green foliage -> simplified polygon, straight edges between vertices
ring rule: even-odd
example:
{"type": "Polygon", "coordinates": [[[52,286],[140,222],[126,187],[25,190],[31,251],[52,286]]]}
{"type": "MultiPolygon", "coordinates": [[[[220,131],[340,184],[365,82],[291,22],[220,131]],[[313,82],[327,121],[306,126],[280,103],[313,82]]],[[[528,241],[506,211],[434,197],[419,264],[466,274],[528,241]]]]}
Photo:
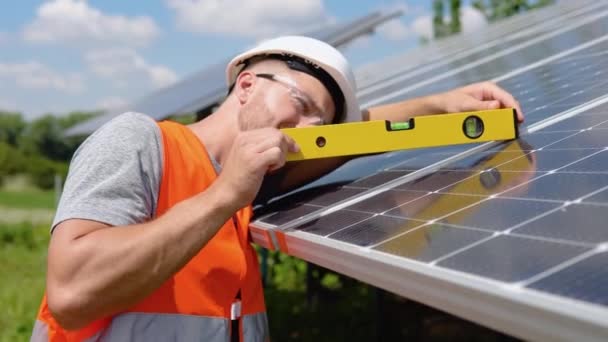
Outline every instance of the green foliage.
{"type": "Polygon", "coordinates": [[[434,0],[433,3],[433,38],[440,38],[445,36],[447,32],[446,31],[446,27],[444,21],[444,0],[434,0]]]}
{"type": "Polygon", "coordinates": [[[197,121],[196,118],[196,114],[179,114],[181,115],[176,115],[166,118],[166,120],[168,120],[180,123],[186,125],[191,124],[197,121]]]}
{"type": "Polygon", "coordinates": [[[0,142],[0,186],[3,184],[4,180],[7,176],[14,175],[24,170],[27,163],[25,158],[22,153],[12,146],[5,142],[0,142]]]}
{"type": "Polygon", "coordinates": [[[44,116],[35,120],[26,127],[18,143],[23,151],[28,155],[41,155],[49,159],[56,161],[69,161],[74,152],[84,139],[84,137],[66,137],[62,134],[66,129],[97,114],[98,113],[90,113],[74,112],[65,116],[59,117],[51,115],[44,116]]]}
{"type": "Polygon", "coordinates": [[[32,182],[41,189],[46,190],[54,189],[55,175],[58,174],[63,179],[67,178],[68,167],[66,163],[52,161],[38,156],[30,157],[27,167],[27,172],[32,182]]]}
{"type": "Polygon", "coordinates": [[[489,21],[494,21],[509,17],[516,14],[553,4],[555,0],[539,0],[535,1],[519,0],[473,0],[472,6],[482,12],[489,21]]]}
{"type": "Polygon", "coordinates": [[[31,223],[25,222],[15,224],[8,224],[0,223],[0,247],[7,248],[12,245],[24,247],[29,250],[34,250],[46,247],[48,231],[48,227],[34,227],[31,223]],[[45,234],[40,234],[35,229],[41,229],[45,231],[45,234]]]}
{"type": "Polygon", "coordinates": [[[433,0],[433,31],[435,39],[444,37],[461,31],[460,11],[461,1],[459,0],[449,0],[450,18],[449,22],[444,22],[444,16],[445,12],[444,5],[444,0],[433,0]]]}
{"type": "Polygon", "coordinates": [[[368,341],[374,339],[373,320],[373,297],[368,286],[298,259],[278,252],[269,252],[269,275],[265,290],[271,336],[272,340],[283,341],[339,341],[347,339],[351,341],[368,341]]]}
{"type": "Polygon", "coordinates": [[[282,253],[276,252],[271,252],[269,258],[269,268],[270,272],[269,277],[269,285],[277,289],[282,290],[289,289],[297,291],[305,291],[306,269],[306,263],[299,259],[294,258],[282,253]]]}
{"type": "Polygon", "coordinates": [[[16,113],[6,112],[0,111],[0,143],[6,143],[16,148],[18,138],[26,127],[26,123],[22,117],[21,113],[16,113]]]}
{"type": "MultiPolygon", "coordinates": [[[[539,0],[535,1],[521,0],[472,0],[471,5],[482,13],[486,18],[490,22],[508,17],[530,10],[553,4],[555,0],[539,0]]],[[[433,30],[435,39],[442,38],[460,32],[461,30],[460,14],[461,0],[434,0],[433,3],[433,30]],[[450,20],[448,23],[444,22],[444,1],[449,1],[450,13],[450,20]]]]}
{"type": "Polygon", "coordinates": [[[30,178],[34,185],[42,189],[48,190],[53,188],[55,175],[57,174],[66,179],[68,167],[66,162],[62,162],[52,161],[37,154],[30,156],[26,156],[19,150],[5,143],[0,142],[0,186],[3,184],[7,176],[9,176],[21,173],[26,173],[30,178]]]}
{"type": "Polygon", "coordinates": [[[0,341],[28,341],[31,334],[33,324],[44,289],[45,277],[46,253],[49,237],[48,224],[36,225],[23,223],[11,225],[0,224],[0,271],[0,304],[2,311],[0,318],[0,341]]]}
{"type": "Polygon", "coordinates": [[[450,30],[448,30],[452,33],[457,33],[461,31],[460,11],[461,1],[459,0],[451,0],[450,3],[450,30]]]}

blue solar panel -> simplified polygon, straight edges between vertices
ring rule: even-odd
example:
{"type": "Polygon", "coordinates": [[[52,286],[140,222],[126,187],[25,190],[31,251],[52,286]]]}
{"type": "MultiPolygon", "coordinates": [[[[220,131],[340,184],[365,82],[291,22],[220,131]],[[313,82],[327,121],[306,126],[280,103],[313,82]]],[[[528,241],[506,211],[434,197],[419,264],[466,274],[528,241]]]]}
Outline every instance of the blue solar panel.
{"type": "MultiPolygon", "coordinates": [[[[605,267],[608,242],[608,154],[608,81],[604,76],[608,67],[608,13],[599,12],[595,19],[581,25],[471,66],[458,61],[453,67],[465,67],[457,73],[450,73],[451,67],[427,75],[435,81],[414,87],[408,82],[389,85],[371,95],[369,100],[410,97],[441,91],[492,76],[519,99],[526,115],[525,128],[519,140],[491,145],[474,145],[398,152],[362,158],[339,169],[316,184],[329,184],[330,196],[320,192],[299,201],[286,201],[292,208],[277,211],[291,218],[286,222],[267,215],[255,223],[274,228],[274,232],[285,235],[290,253],[452,312],[469,317],[524,338],[582,340],[590,336],[599,340],[608,339],[608,272],[605,267]],[[316,196],[329,196],[330,201],[315,201],[316,196]],[[523,318],[513,323],[513,314],[523,318]]],[[[488,58],[487,52],[471,58],[488,58]]]]}

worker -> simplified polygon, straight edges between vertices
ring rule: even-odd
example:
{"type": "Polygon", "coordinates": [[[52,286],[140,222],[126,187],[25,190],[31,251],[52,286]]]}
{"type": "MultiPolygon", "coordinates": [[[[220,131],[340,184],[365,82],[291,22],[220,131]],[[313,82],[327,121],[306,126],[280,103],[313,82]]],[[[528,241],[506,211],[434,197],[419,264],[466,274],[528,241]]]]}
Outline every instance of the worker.
{"type": "Polygon", "coordinates": [[[347,60],[339,51],[324,42],[301,36],[285,36],[266,41],[234,58],[226,67],[229,94],[217,111],[200,121],[188,126],[169,121],[157,122],[142,113],[124,113],[106,124],[85,140],[75,153],[51,229],[46,290],[34,327],[31,341],[265,341],[269,339],[262,286],[256,254],[250,243],[248,226],[252,215],[251,205],[266,175],[285,169],[279,185],[288,190],[337,166],[337,161],[314,161],[314,167],[289,163],[284,167],[287,152],[298,152],[298,145],[279,129],[361,120],[406,120],[411,112],[428,114],[515,107],[523,121],[517,100],[493,83],[478,83],[444,93],[362,110],[357,103],[355,79],[347,60]]]}

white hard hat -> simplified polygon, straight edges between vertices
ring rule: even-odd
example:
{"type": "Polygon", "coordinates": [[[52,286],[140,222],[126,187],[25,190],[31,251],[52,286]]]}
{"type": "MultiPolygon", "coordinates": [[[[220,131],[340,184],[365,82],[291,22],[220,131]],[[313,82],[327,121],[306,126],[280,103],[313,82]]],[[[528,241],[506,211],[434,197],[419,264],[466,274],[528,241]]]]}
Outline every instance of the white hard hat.
{"type": "Polygon", "coordinates": [[[238,75],[246,65],[246,61],[253,57],[262,56],[284,60],[290,68],[307,73],[315,77],[325,85],[333,99],[336,110],[336,122],[361,121],[361,111],[356,96],[356,84],[354,75],[347,60],[336,48],[322,41],[308,37],[300,36],[284,36],[262,42],[257,46],[240,54],[231,60],[226,69],[228,88],[232,87],[238,75]],[[341,114],[337,112],[342,108],[341,114]]]}

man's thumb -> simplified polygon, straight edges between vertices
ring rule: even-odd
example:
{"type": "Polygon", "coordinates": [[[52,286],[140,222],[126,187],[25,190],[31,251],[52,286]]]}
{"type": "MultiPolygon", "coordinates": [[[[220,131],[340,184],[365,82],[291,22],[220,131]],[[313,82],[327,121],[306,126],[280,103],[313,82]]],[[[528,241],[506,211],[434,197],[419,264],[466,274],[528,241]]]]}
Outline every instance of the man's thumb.
{"type": "Polygon", "coordinates": [[[493,101],[485,101],[486,110],[487,109],[489,110],[494,109],[499,109],[501,105],[499,101],[495,100],[491,100],[493,101]]]}
{"type": "Polygon", "coordinates": [[[462,110],[467,111],[472,111],[487,110],[496,109],[500,108],[500,102],[495,100],[487,101],[479,100],[474,98],[470,98],[466,101],[463,101],[462,106],[462,110]]]}

